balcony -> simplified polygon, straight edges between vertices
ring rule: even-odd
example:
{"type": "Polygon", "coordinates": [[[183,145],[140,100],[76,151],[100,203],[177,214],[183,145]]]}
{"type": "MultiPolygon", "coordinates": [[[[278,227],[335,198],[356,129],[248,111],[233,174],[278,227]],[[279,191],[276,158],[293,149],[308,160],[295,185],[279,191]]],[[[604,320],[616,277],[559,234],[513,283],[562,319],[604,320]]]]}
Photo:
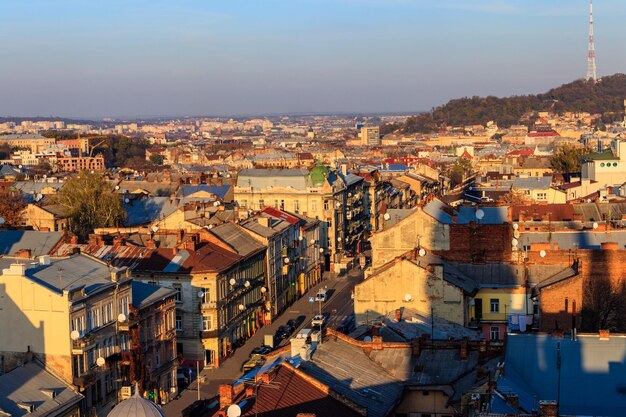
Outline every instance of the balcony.
{"type": "Polygon", "coordinates": [[[201,304],[201,309],[204,310],[213,309],[217,309],[218,303],[215,301],[208,301],[210,302],[205,302],[201,304]]]}
{"type": "Polygon", "coordinates": [[[73,380],[73,384],[78,387],[85,388],[95,383],[95,381],[97,377],[97,371],[95,370],[91,370],[79,376],[74,377],[73,380]]]}
{"type": "Polygon", "coordinates": [[[204,339],[209,338],[217,338],[218,336],[218,330],[211,330],[207,331],[200,331],[200,338],[204,339]]]}
{"type": "Polygon", "coordinates": [[[117,327],[118,331],[128,332],[132,327],[136,325],[139,320],[138,314],[134,313],[130,313],[128,319],[124,322],[119,322],[117,323],[117,327]]]}
{"type": "Polygon", "coordinates": [[[77,355],[84,354],[88,350],[95,346],[95,340],[92,335],[88,335],[79,339],[72,341],[72,353],[77,355]]]}

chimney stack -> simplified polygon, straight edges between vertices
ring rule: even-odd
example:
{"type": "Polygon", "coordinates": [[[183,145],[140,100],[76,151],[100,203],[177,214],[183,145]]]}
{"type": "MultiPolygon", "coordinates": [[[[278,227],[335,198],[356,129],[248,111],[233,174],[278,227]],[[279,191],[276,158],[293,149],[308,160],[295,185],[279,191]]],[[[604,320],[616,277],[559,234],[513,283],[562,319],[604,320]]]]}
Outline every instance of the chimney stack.
{"type": "Polygon", "coordinates": [[[542,417],[558,417],[557,408],[557,402],[553,400],[543,400],[539,401],[539,415],[542,417]]]}
{"type": "Polygon", "coordinates": [[[232,385],[228,384],[219,384],[219,396],[220,408],[224,408],[229,406],[233,404],[234,390],[232,385]]]}

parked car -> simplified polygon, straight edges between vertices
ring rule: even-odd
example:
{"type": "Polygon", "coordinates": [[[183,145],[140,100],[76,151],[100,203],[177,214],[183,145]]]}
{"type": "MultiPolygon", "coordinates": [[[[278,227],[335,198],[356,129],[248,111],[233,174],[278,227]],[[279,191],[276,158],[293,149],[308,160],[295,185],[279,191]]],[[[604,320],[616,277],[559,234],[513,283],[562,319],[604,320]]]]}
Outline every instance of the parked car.
{"type": "Polygon", "coordinates": [[[272,350],[273,349],[268,346],[262,345],[258,347],[256,347],[254,348],[251,353],[251,357],[253,355],[265,355],[271,352],[272,350]]]}
{"type": "Polygon", "coordinates": [[[326,318],[322,315],[319,314],[314,316],[311,322],[311,325],[315,327],[320,327],[324,325],[326,320],[324,319],[326,318]]]}
{"type": "Polygon", "coordinates": [[[241,371],[245,373],[246,373],[259,368],[262,367],[265,362],[265,360],[262,355],[256,354],[250,356],[252,357],[242,365],[241,371]]]}
{"type": "Polygon", "coordinates": [[[288,326],[280,326],[277,330],[275,336],[276,339],[280,341],[287,338],[291,335],[292,331],[288,326]]]}
{"type": "Polygon", "coordinates": [[[323,302],[325,302],[327,299],[327,292],[325,289],[321,289],[317,292],[316,297],[316,301],[323,302]]]}

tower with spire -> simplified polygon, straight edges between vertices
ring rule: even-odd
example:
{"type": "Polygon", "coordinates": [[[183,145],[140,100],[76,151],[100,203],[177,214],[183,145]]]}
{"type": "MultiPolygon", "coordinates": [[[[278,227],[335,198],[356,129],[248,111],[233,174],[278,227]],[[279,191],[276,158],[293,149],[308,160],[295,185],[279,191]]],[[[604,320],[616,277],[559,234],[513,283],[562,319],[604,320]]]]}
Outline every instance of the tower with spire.
{"type": "Polygon", "coordinates": [[[593,24],[593,7],[592,0],[590,0],[590,10],[589,33],[588,56],[587,70],[586,79],[591,80],[595,82],[597,79],[596,67],[595,54],[594,35],[593,24]]]}

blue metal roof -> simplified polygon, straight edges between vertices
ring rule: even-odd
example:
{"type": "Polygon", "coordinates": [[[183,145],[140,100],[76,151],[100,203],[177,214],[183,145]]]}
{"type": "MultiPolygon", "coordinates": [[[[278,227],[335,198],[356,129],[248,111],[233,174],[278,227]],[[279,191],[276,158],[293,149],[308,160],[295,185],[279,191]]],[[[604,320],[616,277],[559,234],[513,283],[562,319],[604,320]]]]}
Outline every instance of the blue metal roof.
{"type": "Polygon", "coordinates": [[[507,339],[505,364],[506,376],[509,386],[528,387],[528,393],[522,388],[517,389],[521,406],[528,405],[540,400],[557,400],[557,343],[560,343],[561,355],[561,381],[560,386],[561,412],[566,415],[587,415],[620,416],[626,415],[626,337],[611,335],[610,340],[600,340],[597,335],[588,335],[580,336],[575,340],[553,338],[547,335],[521,334],[510,334],[507,339]]]}

